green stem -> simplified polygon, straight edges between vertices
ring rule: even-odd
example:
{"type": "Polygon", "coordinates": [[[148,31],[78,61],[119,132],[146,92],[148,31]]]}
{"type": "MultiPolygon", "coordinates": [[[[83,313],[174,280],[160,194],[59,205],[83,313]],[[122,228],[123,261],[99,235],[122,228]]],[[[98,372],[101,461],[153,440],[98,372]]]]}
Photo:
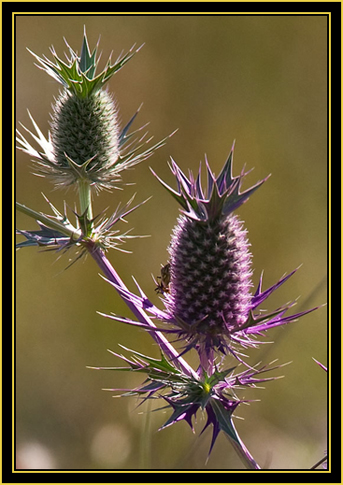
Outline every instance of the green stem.
{"type": "Polygon", "coordinates": [[[77,183],[78,183],[78,188],[80,204],[80,211],[81,215],[82,215],[87,212],[87,216],[88,220],[92,220],[93,216],[92,206],[91,193],[91,187],[89,181],[88,181],[84,179],[79,179],[77,183]]]}

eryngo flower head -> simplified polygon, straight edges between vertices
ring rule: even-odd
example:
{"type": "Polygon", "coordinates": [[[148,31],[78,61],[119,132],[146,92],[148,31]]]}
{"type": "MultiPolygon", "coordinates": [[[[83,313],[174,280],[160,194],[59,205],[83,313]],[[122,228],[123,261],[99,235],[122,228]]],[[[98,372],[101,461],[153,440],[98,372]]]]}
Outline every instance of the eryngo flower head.
{"type": "Polygon", "coordinates": [[[97,190],[104,188],[109,189],[114,188],[121,179],[120,172],[135,165],[149,157],[155,149],[163,145],[165,140],[145,150],[140,150],[150,140],[145,140],[146,134],[132,141],[132,136],[139,131],[127,133],[138,112],[131,119],[124,129],[119,129],[118,112],[113,98],[104,87],[108,80],[126,64],[139,49],[132,48],[128,53],[118,58],[113,65],[110,58],[103,71],[97,74],[98,61],[97,52],[98,44],[91,53],[85,32],[80,56],[67,44],[70,56],[66,61],[62,61],[51,47],[54,63],[45,57],[40,57],[30,51],[38,61],[37,65],[61,84],[62,89],[53,106],[51,129],[47,140],[30,115],[34,128],[34,133],[23,127],[38,144],[41,150],[37,150],[18,132],[19,148],[34,158],[37,175],[50,177],[57,186],[66,186],[74,184],[80,179],[87,182],[97,190]]]}
{"type": "MultiPolygon", "coordinates": [[[[181,206],[181,214],[174,229],[169,249],[170,284],[167,290],[161,290],[164,296],[165,311],[162,319],[175,325],[178,336],[186,340],[185,352],[193,347],[198,351],[201,362],[205,369],[213,364],[215,352],[232,353],[239,359],[238,347],[256,346],[255,336],[267,329],[293,320],[307,311],[287,318],[283,315],[292,304],[285,305],[272,313],[254,313],[255,309],[277,288],[290,277],[292,273],[281,280],[268,290],[262,292],[262,276],[255,294],[251,294],[251,258],[247,233],[238,217],[233,213],[266,179],[241,193],[241,183],[244,176],[244,171],[237,177],[232,176],[233,147],[229,156],[218,177],[215,176],[206,159],[207,189],[203,189],[201,181],[201,167],[196,178],[191,172],[188,178],[172,159],[171,169],[176,178],[177,190],[173,189],[156,176],[162,184],[181,206]]],[[[161,319],[161,313],[155,310],[155,315],[161,319]]]]}

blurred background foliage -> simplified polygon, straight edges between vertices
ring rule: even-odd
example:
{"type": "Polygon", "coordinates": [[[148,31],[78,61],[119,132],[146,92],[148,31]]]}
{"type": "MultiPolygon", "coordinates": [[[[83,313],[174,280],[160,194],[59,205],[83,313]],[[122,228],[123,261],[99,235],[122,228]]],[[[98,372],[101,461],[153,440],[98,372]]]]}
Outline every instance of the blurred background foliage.
{"type": "MultiPolygon", "coordinates": [[[[300,296],[297,309],[326,303],[327,229],[327,29],[325,16],[179,15],[84,15],[69,16],[16,16],[16,119],[30,128],[28,108],[45,135],[48,131],[50,106],[60,87],[36,66],[26,47],[48,58],[51,44],[59,54],[66,50],[63,37],[79,52],[85,24],[92,49],[101,34],[102,66],[113,49],[113,59],[134,44],[145,46],[109,83],[109,90],[115,94],[123,125],[144,101],[135,128],[149,121],[149,130],[156,142],[178,128],[178,132],[151,159],[124,175],[125,182],[134,184],[112,193],[103,192],[93,200],[95,214],[108,207],[108,214],[137,191],[136,202],[153,195],[153,199],[133,214],[122,228],[134,227],[133,234],[150,234],[149,238],[131,241],[124,246],[132,255],[112,250],[108,257],[131,290],[133,274],[153,302],[158,302],[151,274],[156,275],[166,260],[170,235],[179,212],[175,202],[152,176],[149,166],[168,182],[174,184],[167,163],[171,155],[183,169],[196,171],[206,152],[213,170],[218,174],[235,139],[234,175],[239,174],[243,166],[254,171],[247,176],[246,186],[272,173],[267,183],[238,211],[250,234],[255,286],[263,269],[265,288],[302,263],[302,268],[265,303],[269,310],[300,296]]],[[[140,382],[136,375],[90,370],[85,367],[121,365],[106,349],[119,351],[118,343],[151,355],[157,355],[156,346],[147,334],[99,316],[97,311],[131,315],[112,288],[98,276],[98,268],[90,258],[67,269],[68,255],[57,260],[56,254],[31,248],[17,252],[16,277],[16,426],[17,466],[24,468],[92,469],[242,469],[242,465],[223,435],[218,439],[207,466],[205,462],[210,442],[210,431],[194,435],[184,422],[157,432],[169,414],[158,412],[147,415],[147,406],[138,407],[135,398],[111,398],[116,393],[104,392],[102,388],[128,388],[140,382]]],[[[239,407],[236,425],[244,442],[261,466],[274,469],[308,469],[321,458],[326,445],[326,374],[312,361],[312,356],[326,364],[327,334],[325,307],[286,327],[271,331],[265,340],[276,342],[251,352],[250,362],[293,361],[279,372],[286,377],[267,384],[265,389],[245,391],[239,397],[261,401],[239,407]]],[[[55,191],[49,181],[33,176],[29,158],[18,150],[16,162],[16,199],[38,211],[49,211],[41,191],[60,209],[65,199],[72,209],[77,198],[73,188],[67,192],[55,191]]],[[[17,228],[34,229],[35,222],[18,213],[17,228]]],[[[196,430],[201,431],[204,422],[199,415],[196,430]]]]}

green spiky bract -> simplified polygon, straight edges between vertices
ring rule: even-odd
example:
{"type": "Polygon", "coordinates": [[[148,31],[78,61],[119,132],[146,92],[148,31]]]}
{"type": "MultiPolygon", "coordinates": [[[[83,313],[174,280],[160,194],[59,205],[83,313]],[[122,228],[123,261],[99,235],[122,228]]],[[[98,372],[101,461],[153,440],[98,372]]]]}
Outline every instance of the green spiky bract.
{"type": "Polygon", "coordinates": [[[55,62],[50,61],[47,57],[40,57],[28,49],[31,54],[37,59],[39,67],[56,80],[72,93],[80,98],[85,98],[90,96],[103,88],[107,81],[127,63],[141,47],[135,50],[133,46],[128,53],[118,58],[112,65],[111,58],[109,58],[103,71],[97,75],[96,74],[99,58],[97,55],[98,43],[92,53],[90,50],[85,29],[80,56],[65,41],[69,51],[70,56],[65,63],[57,54],[52,46],[50,50],[55,62]]]}

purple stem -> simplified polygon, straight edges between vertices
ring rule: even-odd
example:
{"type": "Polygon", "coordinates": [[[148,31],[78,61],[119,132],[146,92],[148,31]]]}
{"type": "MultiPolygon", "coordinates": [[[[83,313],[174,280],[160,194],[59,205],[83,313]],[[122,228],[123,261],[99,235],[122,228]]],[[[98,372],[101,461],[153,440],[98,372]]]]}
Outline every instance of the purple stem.
{"type": "MultiPolygon", "coordinates": [[[[105,255],[102,249],[98,247],[90,240],[87,244],[87,249],[107,279],[116,285],[128,291],[126,286],[117,273],[105,255]]],[[[169,359],[173,360],[178,367],[186,374],[197,378],[198,377],[196,373],[179,354],[175,348],[171,345],[162,333],[155,330],[149,333],[154,339],[169,359]]],[[[123,298],[123,299],[135,316],[140,322],[148,325],[153,328],[157,328],[151,320],[146,314],[143,309],[135,306],[133,302],[123,298]]]]}

